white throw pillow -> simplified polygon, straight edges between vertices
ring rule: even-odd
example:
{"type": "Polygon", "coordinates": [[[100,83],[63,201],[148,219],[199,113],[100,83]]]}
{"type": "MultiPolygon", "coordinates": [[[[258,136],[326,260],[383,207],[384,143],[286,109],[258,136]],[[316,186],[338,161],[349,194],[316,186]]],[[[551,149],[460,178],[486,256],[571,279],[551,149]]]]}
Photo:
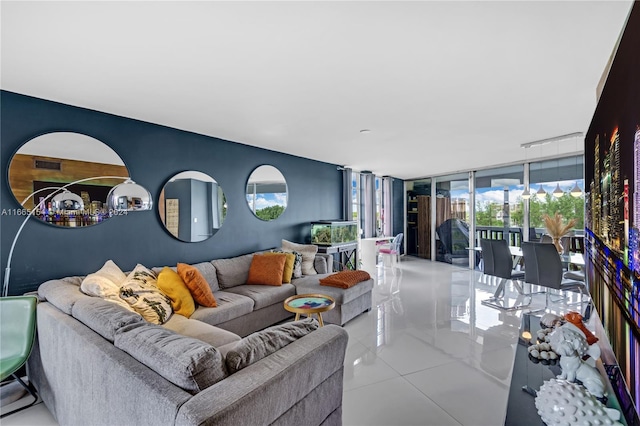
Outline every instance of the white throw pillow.
{"type": "Polygon", "coordinates": [[[302,275],[316,275],[317,273],[314,267],[314,263],[316,254],[318,250],[318,246],[314,245],[308,245],[295,243],[282,239],[282,250],[286,252],[292,252],[296,251],[302,254],[302,275]]]}
{"type": "Polygon", "coordinates": [[[128,276],[120,288],[120,297],[133,307],[133,309],[149,322],[156,324],[162,324],[168,320],[172,313],[171,302],[170,298],[161,291],[157,285],[157,277],[155,273],[139,263],[128,276]]]}
{"type": "Polygon", "coordinates": [[[121,270],[112,260],[108,260],[100,270],[86,276],[82,282],[80,288],[82,292],[90,296],[99,297],[122,306],[131,311],[136,312],[130,305],[120,298],[120,287],[127,277],[121,270]]]}

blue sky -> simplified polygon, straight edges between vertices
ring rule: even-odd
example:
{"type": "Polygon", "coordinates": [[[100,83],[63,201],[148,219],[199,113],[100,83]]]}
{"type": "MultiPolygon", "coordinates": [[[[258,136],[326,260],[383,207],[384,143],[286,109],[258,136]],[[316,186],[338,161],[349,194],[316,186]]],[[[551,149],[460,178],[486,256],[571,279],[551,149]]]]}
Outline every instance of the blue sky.
{"type": "MultiPolygon", "coordinates": [[[[500,187],[496,187],[492,188],[476,188],[476,202],[485,202],[504,203],[504,189],[500,187]]],[[[515,203],[524,190],[524,185],[509,186],[509,199],[511,203],[515,203]]],[[[451,192],[451,198],[465,199],[469,200],[469,194],[468,190],[455,190],[451,192]]],[[[563,191],[568,192],[572,189],[576,182],[575,180],[569,180],[565,181],[559,181],[560,187],[563,191]]],[[[555,182],[543,183],[542,186],[546,192],[550,193],[554,191],[558,182],[554,181],[555,182]]],[[[535,183],[530,185],[530,191],[535,194],[541,184],[535,183]]],[[[583,180],[577,180],[579,186],[584,192],[584,187],[583,180]]]]}
{"type": "MultiPolygon", "coordinates": [[[[256,210],[260,210],[266,207],[277,205],[282,206],[286,208],[287,204],[287,193],[268,193],[266,194],[257,194],[256,199],[256,210]]],[[[250,193],[247,196],[247,201],[250,207],[253,209],[253,197],[250,193]]]]}

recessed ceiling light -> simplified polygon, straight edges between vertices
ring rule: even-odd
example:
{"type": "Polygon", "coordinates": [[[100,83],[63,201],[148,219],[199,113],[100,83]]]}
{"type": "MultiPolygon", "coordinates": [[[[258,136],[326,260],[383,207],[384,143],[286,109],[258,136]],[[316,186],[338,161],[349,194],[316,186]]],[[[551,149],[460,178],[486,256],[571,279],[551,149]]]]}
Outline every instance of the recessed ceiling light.
{"type": "Polygon", "coordinates": [[[363,134],[367,134],[371,132],[371,130],[369,129],[364,129],[360,130],[360,133],[363,134]]]}

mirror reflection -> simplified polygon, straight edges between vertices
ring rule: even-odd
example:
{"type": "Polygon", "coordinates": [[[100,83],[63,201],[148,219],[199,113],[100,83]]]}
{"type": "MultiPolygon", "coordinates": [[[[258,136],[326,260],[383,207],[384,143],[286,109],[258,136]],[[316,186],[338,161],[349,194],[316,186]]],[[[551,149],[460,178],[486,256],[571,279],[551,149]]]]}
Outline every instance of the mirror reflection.
{"type": "Polygon", "coordinates": [[[70,132],[55,132],[41,135],[26,142],[14,155],[9,166],[9,185],[14,196],[21,205],[25,215],[36,207],[33,217],[54,226],[75,227],[94,225],[108,219],[112,213],[108,211],[106,203],[107,196],[112,187],[121,183],[129,176],[129,172],[118,154],[104,143],[87,135],[70,132]],[[124,179],[87,179],[101,176],[122,176],[124,179]],[[84,179],[88,180],[69,186],[62,192],[59,188],[73,182],[84,179]]]}
{"type": "Polygon", "coordinates": [[[277,218],[283,213],[287,206],[288,198],[288,191],[286,181],[281,172],[273,166],[267,165],[263,165],[256,168],[251,174],[248,181],[246,189],[246,198],[249,207],[256,217],[266,221],[272,220],[277,218]]]}
{"type": "Polygon", "coordinates": [[[164,186],[160,194],[158,206],[160,218],[167,231],[176,238],[185,242],[197,242],[206,240],[215,234],[221,226],[226,216],[227,210],[226,200],[223,190],[213,178],[204,173],[196,171],[186,171],[174,175],[164,186]]]}

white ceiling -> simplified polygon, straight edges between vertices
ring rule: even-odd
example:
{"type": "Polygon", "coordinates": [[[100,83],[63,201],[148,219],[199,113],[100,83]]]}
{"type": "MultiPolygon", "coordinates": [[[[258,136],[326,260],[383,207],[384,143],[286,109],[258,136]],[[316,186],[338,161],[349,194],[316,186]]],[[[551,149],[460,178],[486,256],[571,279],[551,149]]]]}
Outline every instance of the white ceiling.
{"type": "Polygon", "coordinates": [[[514,162],[537,155],[520,148],[520,144],[574,132],[586,132],[596,105],[596,87],[631,8],[632,1],[388,2],[241,2],[1,2],[1,89],[111,113],[305,157],[402,178],[415,178],[514,162]]]}

